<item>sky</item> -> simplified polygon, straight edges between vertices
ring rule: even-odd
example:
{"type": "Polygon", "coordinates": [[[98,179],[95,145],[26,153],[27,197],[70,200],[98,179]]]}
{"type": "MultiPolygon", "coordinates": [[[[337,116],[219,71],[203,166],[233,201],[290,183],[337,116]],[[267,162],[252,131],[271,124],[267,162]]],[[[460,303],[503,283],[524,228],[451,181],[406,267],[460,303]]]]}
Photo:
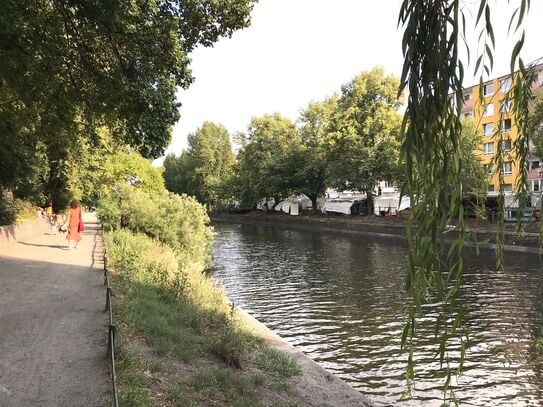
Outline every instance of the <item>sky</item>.
{"type": "MultiPolygon", "coordinates": [[[[313,101],[323,100],[363,71],[367,71],[376,66],[384,67],[386,72],[400,76],[403,60],[401,49],[402,30],[397,28],[401,0],[261,0],[253,7],[251,27],[235,32],[232,37],[219,40],[212,48],[199,47],[190,54],[191,66],[195,80],[189,89],[178,91],[181,118],[174,128],[172,141],[166,152],[178,155],[187,145],[187,135],[195,132],[205,120],[223,124],[231,134],[246,131],[252,117],[277,112],[294,121],[299,117],[299,111],[313,101]]],[[[496,36],[495,66],[491,78],[509,73],[509,60],[514,38],[506,36],[513,5],[520,0],[513,0],[508,8],[506,0],[490,0],[494,12],[493,23],[496,36]]],[[[543,23],[543,0],[535,0],[525,23],[526,41],[521,55],[527,63],[543,56],[543,23]]],[[[478,83],[479,77],[473,75],[474,56],[478,51],[477,39],[478,32],[467,32],[472,64],[466,74],[465,87],[478,83]]],[[[469,17],[475,13],[477,0],[464,0],[469,27],[474,26],[469,17]]],[[[160,165],[163,159],[157,159],[154,165],[160,165]]]]}

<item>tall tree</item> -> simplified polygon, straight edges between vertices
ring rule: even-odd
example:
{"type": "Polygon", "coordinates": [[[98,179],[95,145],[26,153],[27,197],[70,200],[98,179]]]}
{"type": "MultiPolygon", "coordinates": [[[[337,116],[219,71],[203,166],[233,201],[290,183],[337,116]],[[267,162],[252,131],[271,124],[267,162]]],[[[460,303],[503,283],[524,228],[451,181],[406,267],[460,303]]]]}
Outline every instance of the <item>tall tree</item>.
{"type": "Polygon", "coordinates": [[[392,75],[385,75],[383,68],[375,68],[368,72],[363,72],[350,82],[342,86],[341,94],[338,101],[338,108],[332,124],[334,143],[332,147],[334,159],[332,160],[330,169],[333,185],[341,187],[359,190],[368,193],[368,200],[371,207],[371,195],[378,182],[388,180],[393,182],[393,177],[397,174],[400,140],[401,117],[398,112],[401,102],[397,94],[399,79],[392,75]]]}
{"type": "Polygon", "coordinates": [[[17,178],[31,170],[28,161],[35,154],[34,146],[44,145],[48,154],[54,154],[49,161],[50,189],[61,190],[66,188],[65,182],[57,178],[62,172],[62,163],[70,159],[70,149],[76,148],[82,136],[92,143],[97,140],[95,129],[103,125],[108,125],[117,144],[129,144],[147,158],[159,157],[170,140],[172,126],[179,117],[176,91],[178,87],[187,88],[192,81],[188,55],[196,46],[210,46],[222,36],[230,36],[236,30],[247,26],[254,0],[225,1],[193,0],[141,0],[129,2],[100,0],[93,2],[77,0],[67,2],[43,0],[4,1],[0,15],[0,130],[0,150],[9,151],[0,171],[0,183],[11,188],[15,186],[11,169],[19,167],[17,178]]]}
{"type": "Polygon", "coordinates": [[[301,113],[299,121],[300,127],[300,146],[293,146],[291,153],[291,159],[296,165],[295,179],[294,183],[297,191],[306,195],[311,199],[313,210],[317,212],[317,197],[324,194],[329,177],[332,156],[330,153],[335,142],[331,128],[332,121],[337,111],[337,96],[334,95],[321,102],[312,102],[301,113]]]}
{"type": "Polygon", "coordinates": [[[300,140],[299,133],[293,122],[277,113],[252,119],[246,134],[240,136],[241,149],[238,155],[237,175],[239,194],[244,205],[252,206],[261,198],[274,198],[276,202],[292,193],[295,189],[294,181],[296,170],[296,164],[290,158],[290,153],[300,140]]]}
{"type": "Polygon", "coordinates": [[[195,197],[200,202],[208,205],[212,208],[226,205],[232,201],[232,192],[228,190],[233,173],[234,159],[229,133],[223,126],[210,122],[204,122],[202,126],[188,136],[188,149],[178,159],[171,157],[164,162],[165,172],[164,176],[171,191],[185,193],[195,197]]]}

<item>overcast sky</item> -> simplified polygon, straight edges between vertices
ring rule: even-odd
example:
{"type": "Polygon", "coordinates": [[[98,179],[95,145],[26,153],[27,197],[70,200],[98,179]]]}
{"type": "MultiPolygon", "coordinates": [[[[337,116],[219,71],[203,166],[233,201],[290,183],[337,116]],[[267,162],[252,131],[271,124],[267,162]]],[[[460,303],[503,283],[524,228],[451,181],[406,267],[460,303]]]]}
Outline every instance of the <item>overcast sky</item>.
{"type": "MultiPolygon", "coordinates": [[[[224,125],[231,134],[245,131],[252,117],[277,112],[295,121],[299,111],[311,101],[320,100],[339,90],[341,85],[348,82],[362,71],[381,65],[389,73],[400,75],[403,61],[401,50],[401,30],[396,29],[401,0],[261,0],[254,6],[251,27],[234,33],[231,39],[222,39],[212,48],[198,48],[190,56],[195,81],[188,90],[179,92],[181,119],[175,127],[172,142],[167,151],[178,155],[186,145],[187,135],[195,131],[206,120],[224,125]]],[[[494,0],[501,5],[495,16],[494,25],[498,46],[493,77],[507,73],[512,40],[507,40],[507,28],[512,11],[505,0],[494,0]]],[[[543,56],[543,0],[531,1],[532,7],[526,26],[527,36],[522,56],[527,63],[543,56]]],[[[466,75],[465,87],[479,82],[473,75],[473,66],[466,75]]],[[[472,55],[477,52],[476,42],[468,38],[472,55]]]]}

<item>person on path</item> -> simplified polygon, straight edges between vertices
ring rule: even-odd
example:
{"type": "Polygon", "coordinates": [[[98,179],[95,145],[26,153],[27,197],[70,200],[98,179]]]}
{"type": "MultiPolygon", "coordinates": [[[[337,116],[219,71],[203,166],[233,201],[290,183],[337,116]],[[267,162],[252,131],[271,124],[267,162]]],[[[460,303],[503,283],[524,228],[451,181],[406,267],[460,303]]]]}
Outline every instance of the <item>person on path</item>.
{"type": "Polygon", "coordinates": [[[58,215],[53,213],[50,218],[51,230],[51,234],[56,236],[58,228],[60,224],[58,215]]]}
{"type": "Polygon", "coordinates": [[[77,200],[73,199],[70,203],[70,206],[65,224],[67,224],[67,234],[66,238],[69,244],[69,248],[77,248],[78,243],[81,239],[80,230],[80,224],[82,217],[81,208],[77,200]],[[73,241],[73,246],[71,245],[73,241]]]}

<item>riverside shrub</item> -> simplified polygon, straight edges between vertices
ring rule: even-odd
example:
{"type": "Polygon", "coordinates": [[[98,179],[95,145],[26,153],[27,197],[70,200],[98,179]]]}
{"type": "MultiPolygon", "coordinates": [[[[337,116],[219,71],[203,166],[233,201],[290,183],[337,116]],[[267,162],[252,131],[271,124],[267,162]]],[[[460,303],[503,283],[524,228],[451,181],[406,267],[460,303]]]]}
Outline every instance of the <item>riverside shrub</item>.
{"type": "MultiPolygon", "coordinates": [[[[119,185],[116,189],[116,196],[101,201],[98,214],[101,221],[108,224],[105,240],[110,263],[118,274],[131,288],[127,293],[136,304],[145,300],[145,294],[158,288],[174,300],[175,305],[185,317],[189,327],[204,338],[214,338],[206,345],[208,350],[234,366],[241,366],[249,351],[259,342],[242,328],[223,292],[204,272],[211,259],[210,253],[213,234],[205,208],[191,197],[174,195],[166,192],[150,194],[127,185],[119,185]]],[[[148,328],[140,324],[138,329],[144,333],[148,328]]],[[[137,325],[144,316],[139,315],[137,325]]],[[[152,338],[153,332],[146,332],[152,338]]]]}
{"type": "Polygon", "coordinates": [[[187,279],[183,276],[178,264],[178,260],[175,251],[169,247],[151,239],[143,234],[134,234],[128,230],[122,229],[106,233],[106,244],[110,261],[119,275],[130,280],[145,283],[164,288],[178,296],[182,294],[187,279]]]}
{"type": "Polygon", "coordinates": [[[143,233],[176,249],[182,268],[196,264],[202,267],[210,264],[211,259],[210,255],[213,232],[212,228],[209,224],[209,218],[203,206],[193,198],[185,195],[180,196],[166,192],[167,191],[151,194],[127,185],[119,185],[116,189],[118,195],[101,201],[98,215],[104,226],[108,224],[108,229],[113,230],[120,226],[129,229],[135,233],[143,233]]]}
{"type": "MultiPolygon", "coordinates": [[[[180,311],[188,318],[191,329],[209,339],[208,350],[220,357],[227,363],[233,366],[240,367],[248,356],[249,351],[259,345],[261,341],[245,331],[235,316],[234,308],[230,306],[222,290],[205,274],[202,264],[183,264],[179,257],[180,250],[175,250],[164,244],[141,233],[135,234],[125,228],[106,233],[105,237],[109,260],[118,275],[132,287],[147,286],[148,290],[135,290],[140,295],[153,287],[159,288],[173,297],[180,311]]],[[[138,304],[139,300],[131,299],[138,304]]]]}
{"type": "Polygon", "coordinates": [[[18,209],[17,204],[13,198],[10,193],[5,192],[0,189],[0,225],[10,225],[16,223],[17,217],[17,213],[18,209]]]}

